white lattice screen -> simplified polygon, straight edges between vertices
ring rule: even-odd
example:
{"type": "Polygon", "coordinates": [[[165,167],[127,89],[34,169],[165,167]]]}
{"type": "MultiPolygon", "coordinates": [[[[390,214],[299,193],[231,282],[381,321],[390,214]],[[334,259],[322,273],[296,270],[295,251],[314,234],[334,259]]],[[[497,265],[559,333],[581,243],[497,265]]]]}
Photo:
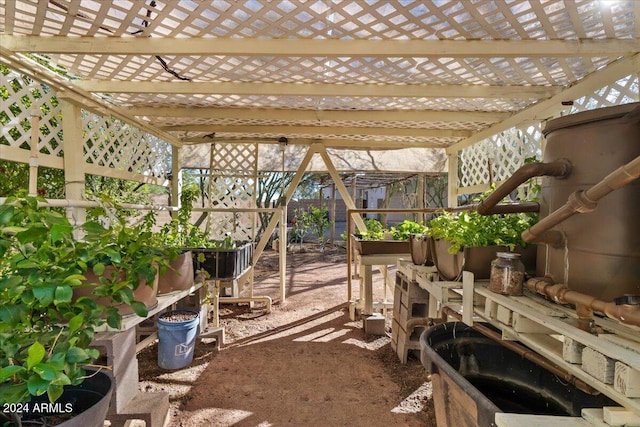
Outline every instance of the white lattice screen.
{"type": "Polygon", "coordinates": [[[258,144],[212,144],[211,151],[209,195],[210,208],[214,209],[208,216],[208,229],[210,236],[214,239],[222,239],[227,236],[240,241],[254,240],[256,234],[257,216],[256,212],[216,212],[215,209],[251,209],[256,208],[258,144]]]}
{"type": "MultiPolygon", "coordinates": [[[[541,122],[521,129],[512,128],[460,151],[459,155],[460,167],[460,173],[458,179],[459,194],[465,194],[474,193],[491,182],[499,182],[505,180],[523,164],[525,159],[529,157],[541,158],[544,146],[541,122]]],[[[592,95],[575,100],[571,113],[617,105],[635,102],[639,100],[639,82],[637,76],[629,76],[597,91],[592,95]]]]}
{"type": "MultiPolygon", "coordinates": [[[[85,159],[88,163],[105,167],[105,169],[90,169],[91,173],[140,181],[141,176],[164,179],[171,169],[171,145],[163,140],[115,118],[101,116],[82,110],[82,132],[84,139],[85,159]],[[126,171],[126,173],[111,174],[110,170],[126,171]]],[[[28,161],[31,144],[31,127],[34,122],[39,129],[38,136],[38,151],[43,156],[64,157],[64,144],[62,107],[51,87],[4,67],[0,73],[0,95],[2,99],[2,106],[0,110],[0,122],[2,126],[0,144],[14,148],[25,155],[19,161],[28,161]]]]}
{"type": "Polygon", "coordinates": [[[166,142],[150,134],[112,117],[99,116],[84,110],[83,117],[85,156],[87,163],[95,164],[106,167],[162,178],[171,170],[171,146],[166,142]]]}
{"type": "Polygon", "coordinates": [[[0,144],[27,150],[31,149],[31,118],[34,114],[38,116],[39,136],[38,149],[39,153],[57,156],[63,156],[61,109],[55,94],[48,86],[42,85],[32,79],[19,74],[11,70],[7,69],[0,73],[0,83],[2,102],[2,106],[0,110],[0,123],[2,123],[2,134],[0,138],[0,144]]]}

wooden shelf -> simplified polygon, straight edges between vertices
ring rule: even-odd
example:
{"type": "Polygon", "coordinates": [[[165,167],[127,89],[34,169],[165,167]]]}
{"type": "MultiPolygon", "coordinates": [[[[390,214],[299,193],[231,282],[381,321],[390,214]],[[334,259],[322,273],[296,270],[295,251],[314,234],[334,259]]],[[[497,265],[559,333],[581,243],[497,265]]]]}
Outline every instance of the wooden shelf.
{"type": "MultiPolygon", "coordinates": [[[[398,262],[399,271],[408,276],[412,274],[418,284],[437,300],[439,307],[446,306],[462,314],[463,322],[471,326],[478,321],[489,323],[500,330],[504,340],[517,340],[624,407],[619,409],[633,417],[640,416],[640,330],[605,317],[594,317],[595,324],[605,332],[595,335],[577,328],[577,315],[572,308],[556,304],[541,297],[527,292],[522,296],[506,296],[489,291],[487,281],[474,281],[472,273],[464,272],[462,282],[437,281],[437,275],[424,271],[424,267],[412,266],[406,263],[398,262]],[[602,367],[586,359],[585,368],[581,362],[582,354],[594,354],[610,367],[621,364],[627,372],[625,377],[619,378],[620,373],[615,368],[615,377],[612,382],[597,371],[602,367]],[[577,360],[573,360],[565,354],[567,344],[579,348],[577,360]],[[462,294],[462,306],[458,300],[451,294],[462,294]],[[621,382],[629,382],[623,387],[619,386],[621,382]],[[584,347],[589,353],[582,353],[584,347]]],[[[585,425],[599,425],[589,422],[585,425]]]]}
{"type": "Polygon", "coordinates": [[[95,330],[99,332],[112,331],[124,331],[132,328],[151,317],[184,298],[189,295],[195,292],[203,286],[205,282],[199,282],[190,287],[189,289],[181,291],[176,291],[166,294],[161,295],[157,297],[158,301],[157,305],[149,310],[147,317],[141,317],[134,314],[122,317],[122,325],[120,329],[114,329],[105,324],[95,330]]]}

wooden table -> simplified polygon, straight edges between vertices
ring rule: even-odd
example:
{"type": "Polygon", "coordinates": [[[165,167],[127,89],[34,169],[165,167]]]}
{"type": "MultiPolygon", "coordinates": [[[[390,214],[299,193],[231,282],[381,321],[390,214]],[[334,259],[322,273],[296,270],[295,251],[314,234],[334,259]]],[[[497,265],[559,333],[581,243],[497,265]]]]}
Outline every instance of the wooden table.
{"type": "MultiPolygon", "coordinates": [[[[356,260],[360,267],[361,276],[360,277],[360,286],[359,301],[356,308],[362,309],[362,315],[369,315],[373,314],[373,289],[372,266],[376,265],[383,266],[385,273],[388,265],[396,265],[399,258],[406,258],[410,257],[410,253],[400,253],[396,254],[376,254],[364,255],[356,254],[356,260]]],[[[387,285],[385,276],[385,291],[387,285]]]]}

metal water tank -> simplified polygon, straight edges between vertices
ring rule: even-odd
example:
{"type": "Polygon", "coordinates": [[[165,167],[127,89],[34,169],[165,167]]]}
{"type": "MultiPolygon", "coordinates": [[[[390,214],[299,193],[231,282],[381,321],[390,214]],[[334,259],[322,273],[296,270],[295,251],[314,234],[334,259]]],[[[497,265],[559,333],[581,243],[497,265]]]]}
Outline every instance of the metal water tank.
{"type": "MultiPolygon", "coordinates": [[[[565,241],[562,247],[556,248],[541,243],[538,249],[537,274],[550,276],[556,283],[564,283],[571,289],[607,301],[626,294],[640,294],[640,179],[635,181],[605,196],[593,212],[574,215],[554,228],[564,234],[565,241]]],[[[544,163],[567,158],[572,164],[571,174],[565,178],[543,177],[540,197],[541,219],[566,203],[570,195],[577,190],[587,190],[617,168],[640,156],[640,103],[635,103],[574,114],[548,122],[543,132],[546,137],[546,147],[544,153],[544,163]]]]}

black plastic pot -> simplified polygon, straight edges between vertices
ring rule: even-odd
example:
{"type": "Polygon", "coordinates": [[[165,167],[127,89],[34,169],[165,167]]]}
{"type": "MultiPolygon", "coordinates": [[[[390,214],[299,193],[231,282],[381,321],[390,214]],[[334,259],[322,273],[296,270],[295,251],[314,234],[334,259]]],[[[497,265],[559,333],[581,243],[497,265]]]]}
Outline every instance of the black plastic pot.
{"type": "Polygon", "coordinates": [[[561,380],[538,365],[523,358],[519,355],[462,323],[444,323],[425,330],[420,339],[422,364],[432,375],[437,427],[485,427],[494,426],[495,412],[564,416],[580,416],[582,408],[617,405],[603,394],[590,395],[561,380]]]}
{"type": "Polygon", "coordinates": [[[114,383],[108,374],[101,372],[87,370],[88,377],[79,386],[65,386],[62,396],[54,403],[50,404],[46,395],[35,397],[28,403],[29,411],[22,414],[21,420],[22,426],[51,426],[56,425],[62,427],[103,427],[109,406],[114,383]],[[73,417],[60,423],[51,422],[56,416],[68,414],[73,413],[73,417]]]}

